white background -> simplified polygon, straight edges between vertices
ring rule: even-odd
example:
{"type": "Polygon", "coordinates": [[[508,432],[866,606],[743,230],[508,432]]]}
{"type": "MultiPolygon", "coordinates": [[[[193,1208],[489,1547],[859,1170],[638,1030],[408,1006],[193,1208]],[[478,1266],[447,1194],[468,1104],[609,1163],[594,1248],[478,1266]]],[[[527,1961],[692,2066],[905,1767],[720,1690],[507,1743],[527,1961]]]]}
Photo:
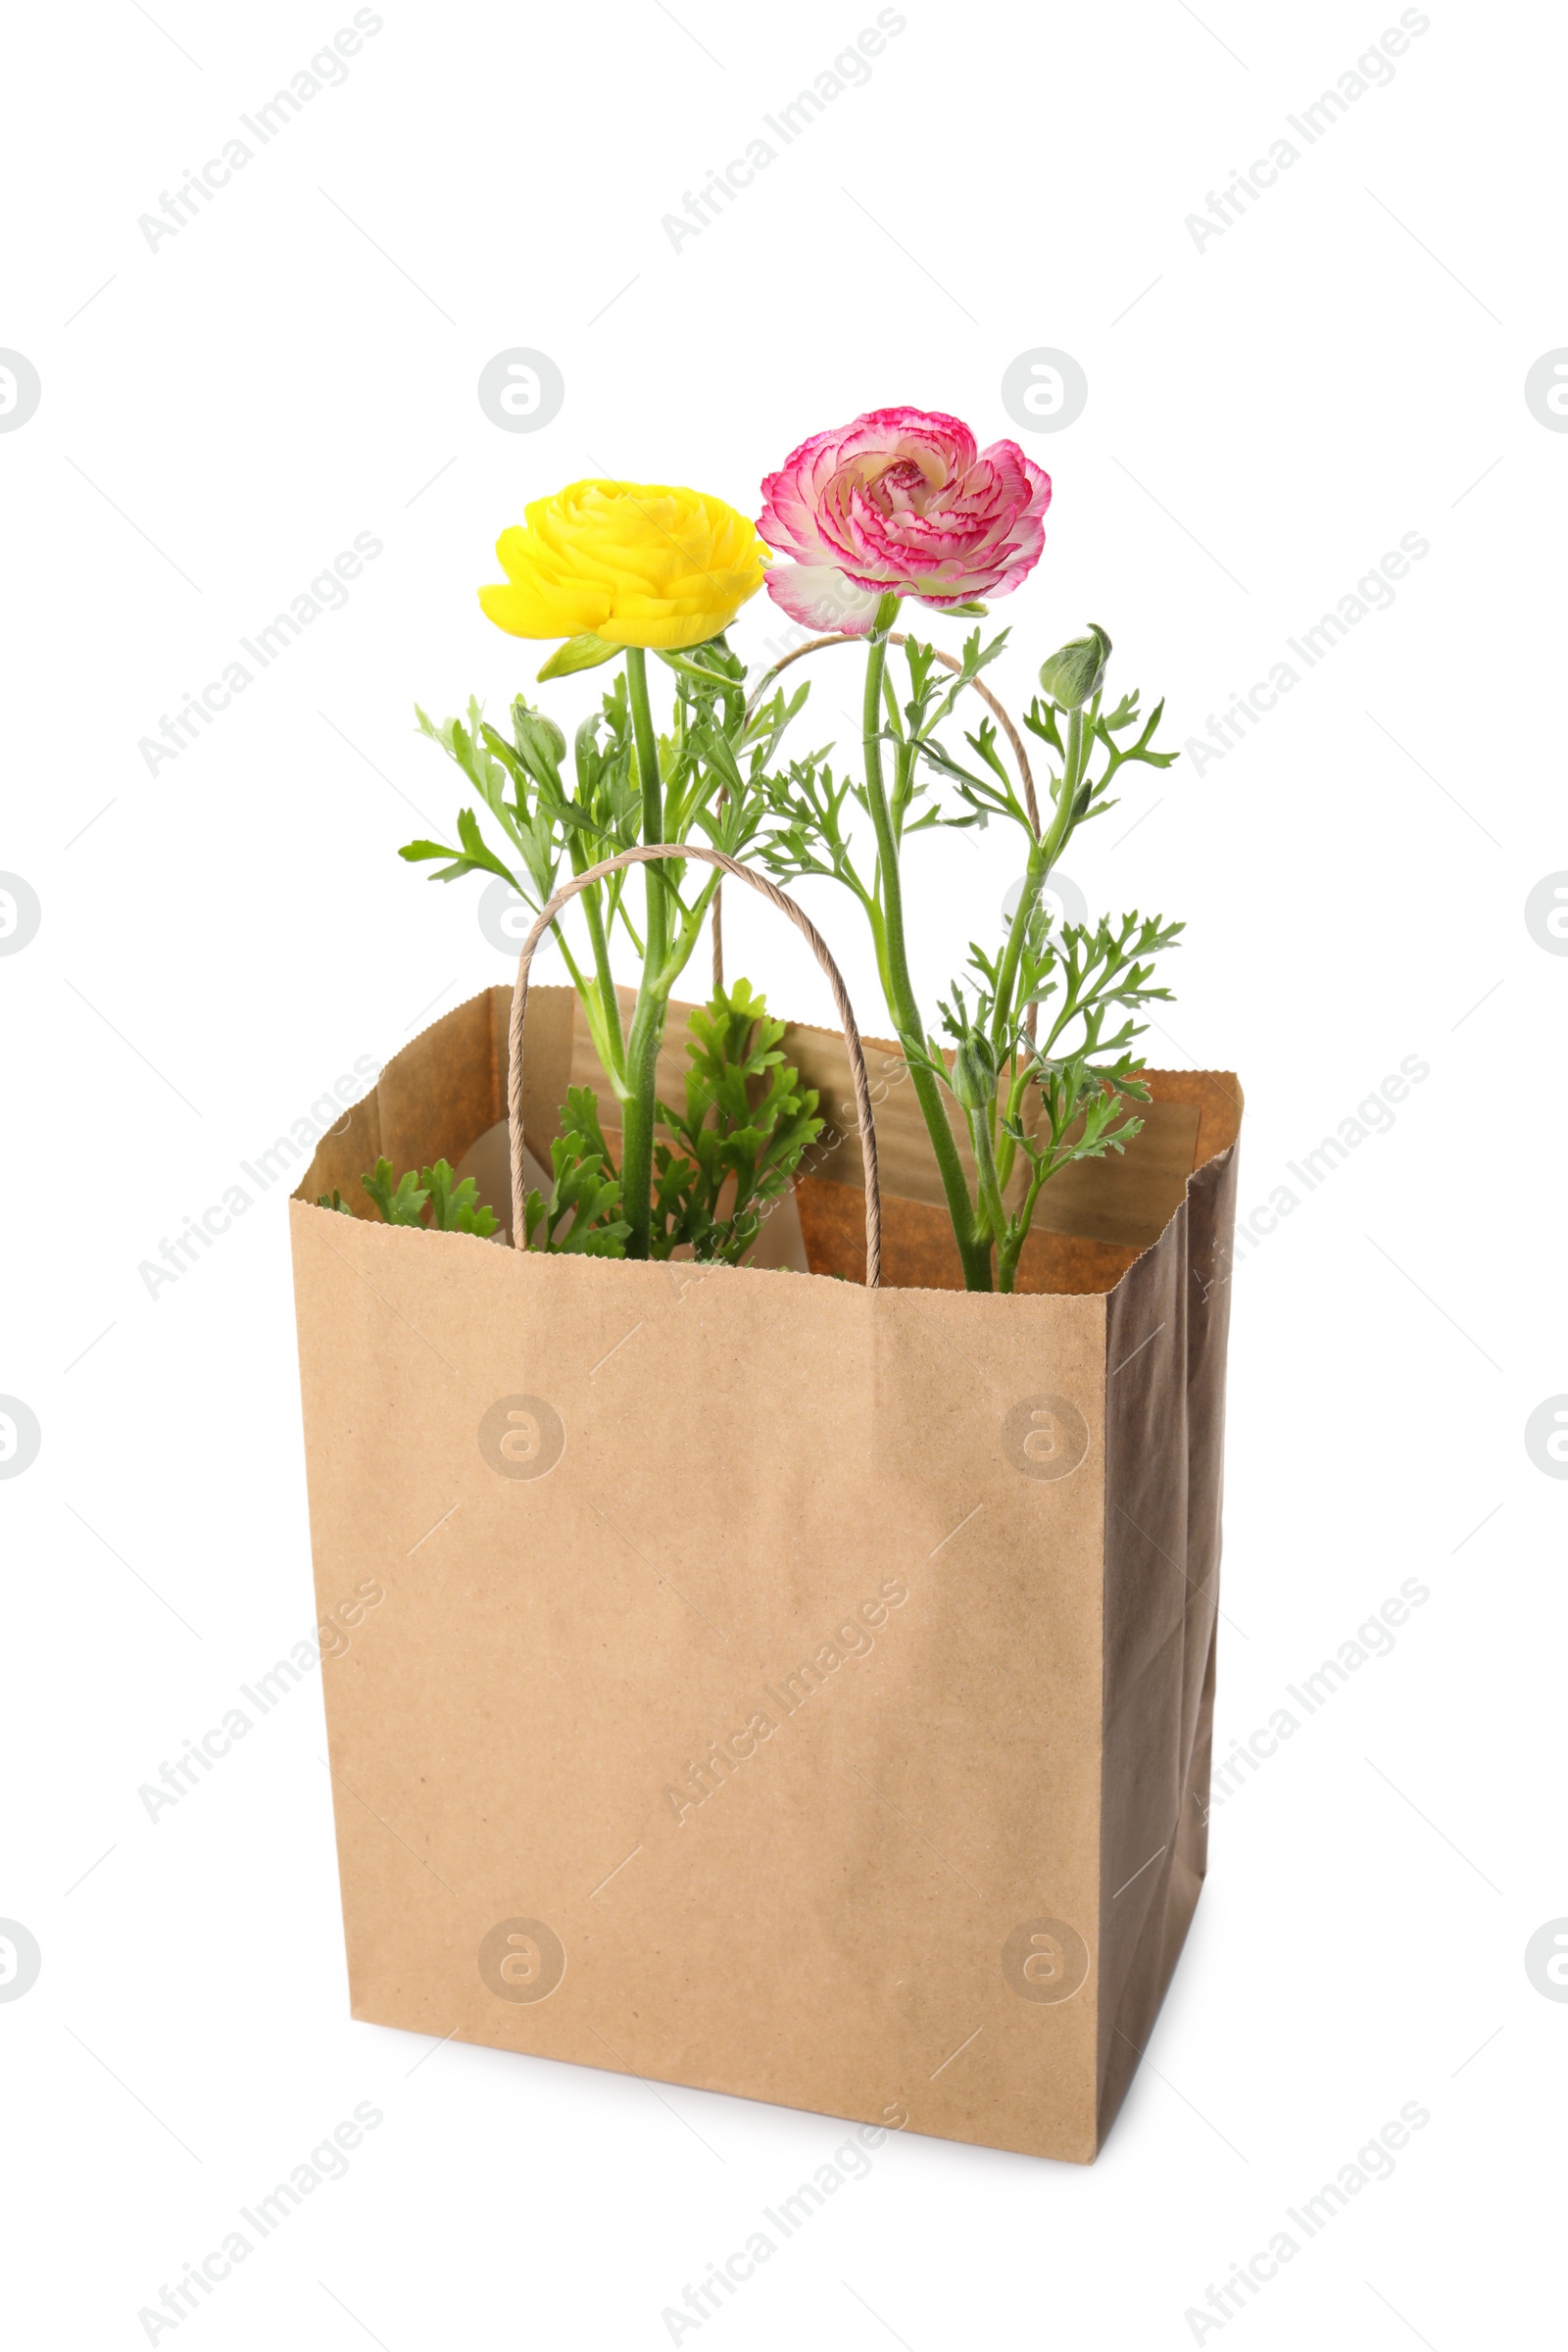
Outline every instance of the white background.
{"type": "MultiPolygon", "coordinates": [[[[477,884],[432,889],[394,851],[453,814],[452,770],[412,732],[411,707],[505,706],[536,662],[482,621],[473,595],[524,501],[587,472],[702,484],[743,508],[796,441],[876,404],[915,403],[1023,440],[1056,482],[1045,560],[1015,600],[1001,690],[1025,703],[1039,659],[1093,616],[1116,639],[1114,680],[1167,694],[1173,740],[1193,739],[1407,532],[1431,542],[1402,584],[1221,760],[1143,773],[1070,858],[1094,910],[1152,906],[1189,922],[1153,1061],[1235,1068],[1248,1090],[1242,1200],[1301,1198],[1236,1271],[1218,1746],[1248,1736],[1408,1577],[1431,1592],[1406,1627],[1213,1817],[1209,1885],[1148,2058],[1103,2156],[1088,2171],[903,2136],[701,2331],[704,2345],[1190,2344],[1190,2311],[1408,2101],[1431,2114],[1397,2161],[1214,2336],[1278,2347],[1522,2340],[1559,2205],[1564,2008],[1527,1980],[1526,1940],[1568,1908],[1561,1817],[1562,1486],[1526,1456],[1526,1416],[1568,1386],[1560,1234],[1564,961],[1526,930],[1526,894],[1568,862],[1557,710],[1567,441],[1526,408],[1526,370],[1568,338],[1559,221],[1564,23],[1545,10],[1436,4],[1395,72],[1309,148],[1285,126],[1399,18],[1396,7],[1142,0],[1107,11],[915,1],[872,71],[678,254],[660,222],[875,19],[858,0],[767,11],[618,0],[589,11],[387,5],[361,55],[185,228],[151,250],[137,222],[351,19],[349,8],[100,4],[13,21],[3,163],[11,249],[0,336],[41,374],[38,413],[0,441],[8,740],[0,863],[39,894],[38,937],[0,965],[8,1111],[0,1386],[38,1416],[39,1458],[1,1490],[7,1814],[0,1909],[37,1936],[43,1973],[1,2016],[9,2327],[22,2343],[140,2344],[138,2313],[362,2100],[385,2116],[352,2162],[174,2331],[183,2345],[662,2345],[662,2314],[844,2136],[831,2121],[353,2025],[347,2015],[318,1676],[156,1825],[136,1792],[307,1628],[313,1612],[282,1186],[155,1300],[136,1269],[361,1054],[375,1059],[506,968],[476,928],[477,884]],[[156,776],[137,746],[362,531],[384,544],[350,595],[156,776]],[[484,362],[520,344],[560,364],[564,407],[534,436],[498,431],[474,395],[484,362]],[[1003,369],[1039,345],[1079,359],[1090,400],[1068,430],[1023,435],[1001,404],[1003,369]],[[1408,1055],[1431,1076],[1314,1194],[1287,1171],[1408,1055]],[[1242,219],[1199,248],[1185,219],[1284,134],[1301,157],[1242,219]]],[[[998,833],[913,852],[917,981],[929,1004],[1016,865],[998,833]]],[[[792,933],[734,906],[729,957],[797,1016],[828,1018],[825,992],[792,933]]],[[[812,899],[875,1028],[874,973],[848,900],[812,899]]],[[[815,740],[846,725],[857,657],[817,664],[815,740]]],[[[760,598],[734,633],[749,656],[785,625],[760,598]]],[[[592,679],[543,691],[562,714],[587,707],[592,679]]]]}

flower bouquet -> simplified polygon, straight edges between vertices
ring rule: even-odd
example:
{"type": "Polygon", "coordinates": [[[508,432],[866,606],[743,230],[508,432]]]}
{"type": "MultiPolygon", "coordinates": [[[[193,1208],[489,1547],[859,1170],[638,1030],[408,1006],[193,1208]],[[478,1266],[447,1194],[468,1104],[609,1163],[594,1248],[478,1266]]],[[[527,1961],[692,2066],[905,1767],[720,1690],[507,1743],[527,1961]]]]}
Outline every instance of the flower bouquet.
{"type": "Polygon", "coordinates": [[[1050,880],[1075,831],[1108,808],[1122,769],[1171,763],[1137,694],[1107,692],[1111,640],[1097,623],[1048,656],[1019,725],[984,676],[1007,641],[980,625],[1039,562],[1052,483],[1011,442],[983,449],[956,418],[899,408],[809,439],[764,481],[759,521],[691,489],[590,480],[529,505],[479,603],[502,630],[553,644],[538,683],[616,665],[570,746],[544,702],[420,724],[463,776],[454,841],[412,841],[403,858],[514,890],[532,915],[514,989],[485,991],[413,1042],[319,1151],[292,1208],[313,1537],[321,1609],[372,1573],[389,1599],[331,1667],[327,1704],[355,2014],[473,2039],[1036,2153],[1092,2159],[1116,2110],[1177,1956],[1203,1872],[1237,1091],[1223,1074],[1149,1071],[1135,1049],[1178,924],[1139,912],[1078,923],[1055,915],[1050,880]],[[973,943],[930,1019],[914,983],[903,877],[917,834],[1013,825],[1023,863],[995,942],[973,943]],[[804,933],[830,982],[843,1035],[784,1022],[722,959],[721,888],[757,890],[804,933]],[[837,882],[869,927],[890,1037],[864,1042],[829,945],[790,891],[812,878],[837,882]],[[865,666],[857,756],[808,745],[808,682],[795,664],[858,645],[865,666]],[[764,587],[803,640],[754,680],[727,631],[764,587]],[[915,633],[904,606],[968,623],[952,649],[915,633]],[[570,984],[533,989],[532,956],[553,936],[570,984]],[[676,994],[705,936],[713,971],[705,1000],[676,994]]]}

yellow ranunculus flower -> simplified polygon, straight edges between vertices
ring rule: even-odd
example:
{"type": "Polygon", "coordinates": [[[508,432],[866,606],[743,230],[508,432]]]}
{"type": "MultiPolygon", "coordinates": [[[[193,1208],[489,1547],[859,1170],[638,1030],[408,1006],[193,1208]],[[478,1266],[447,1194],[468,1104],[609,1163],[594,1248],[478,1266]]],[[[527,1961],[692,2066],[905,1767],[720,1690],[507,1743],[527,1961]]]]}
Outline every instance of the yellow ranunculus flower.
{"type": "Polygon", "coordinates": [[[685,488],[587,478],[525,507],[525,522],[503,532],[496,551],[509,582],[479,589],[481,609],[504,631],[523,638],[554,639],[591,633],[614,645],[674,650],[697,645],[720,632],[760,586],[768,554],[751,522],[719,499],[685,488]]]}

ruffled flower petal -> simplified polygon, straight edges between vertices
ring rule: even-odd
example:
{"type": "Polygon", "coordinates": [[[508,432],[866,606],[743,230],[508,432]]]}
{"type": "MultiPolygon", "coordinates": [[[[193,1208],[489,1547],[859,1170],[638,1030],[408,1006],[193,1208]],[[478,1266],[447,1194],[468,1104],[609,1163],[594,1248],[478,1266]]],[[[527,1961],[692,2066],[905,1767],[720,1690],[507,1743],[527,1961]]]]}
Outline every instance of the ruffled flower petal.
{"type": "Polygon", "coordinates": [[[870,633],[879,602],[879,592],[858,586],[842,570],[830,564],[806,565],[776,564],[767,574],[766,584],[771,597],[793,621],[813,631],[862,635],[870,633]]]}
{"type": "Polygon", "coordinates": [[[701,643],[720,632],[760,586],[769,553],[746,518],[722,501],[687,488],[590,479],[526,506],[523,524],[504,531],[496,549],[508,582],[480,589],[481,608],[497,625],[519,637],[560,638],[591,631],[615,644],[673,650],[701,643]]]}
{"type": "Polygon", "coordinates": [[[769,592],[782,609],[815,626],[840,625],[863,634],[878,595],[890,591],[940,606],[1008,593],[1022,582],[1044,550],[1044,516],[1051,501],[1051,478],[1009,441],[979,451],[966,425],[943,414],[892,407],[866,413],[848,426],[811,436],[763,484],[763,508],[757,526],[760,538],[790,562],[768,575],[769,592]],[[834,575],[857,593],[855,623],[826,618],[826,592],[801,582],[834,575]]]}

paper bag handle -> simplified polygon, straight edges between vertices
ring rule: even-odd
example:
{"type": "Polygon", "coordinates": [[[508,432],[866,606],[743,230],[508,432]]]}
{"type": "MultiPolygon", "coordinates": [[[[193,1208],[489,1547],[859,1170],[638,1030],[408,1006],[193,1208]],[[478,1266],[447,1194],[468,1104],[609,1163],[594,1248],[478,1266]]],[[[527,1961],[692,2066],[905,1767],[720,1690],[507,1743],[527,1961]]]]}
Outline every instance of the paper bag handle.
{"type": "Polygon", "coordinates": [[[879,1287],[881,1274],[881,1213],[876,1140],[861,1040],[843,978],[823,939],[801,906],[754,868],[710,848],[684,843],[638,845],[597,864],[562,885],[541,911],[521,948],[510,1017],[508,1101],[510,1127],[513,1238],[515,1249],[525,1249],[522,1092],[522,1045],[530,966],[541,939],[566,905],[590,885],[628,865],[673,858],[707,862],[756,890],[788,916],[809,945],[828,982],[843,1029],[851,1069],[864,1170],[867,1288],[879,1287]]]}

